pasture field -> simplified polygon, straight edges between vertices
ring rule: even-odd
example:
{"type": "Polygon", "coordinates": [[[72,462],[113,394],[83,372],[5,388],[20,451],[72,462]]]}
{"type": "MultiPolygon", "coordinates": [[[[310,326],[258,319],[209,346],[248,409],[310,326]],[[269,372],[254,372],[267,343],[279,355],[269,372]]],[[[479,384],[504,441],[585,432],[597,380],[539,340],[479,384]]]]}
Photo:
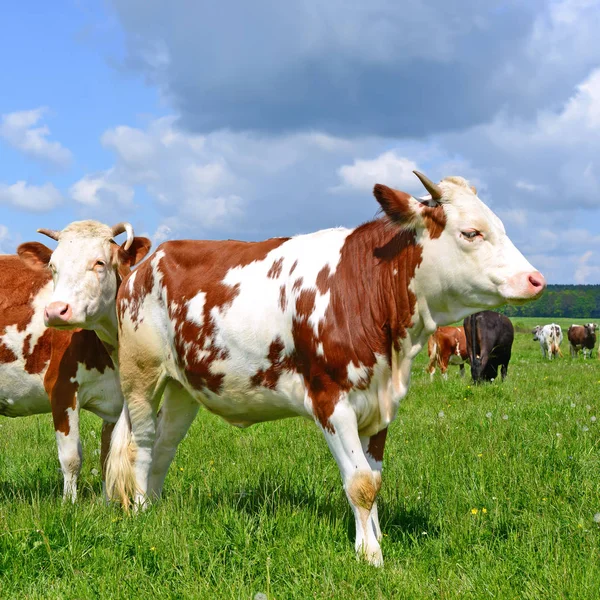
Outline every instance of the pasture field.
{"type": "MultiPolygon", "coordinates": [[[[551,362],[542,360],[539,347],[530,334],[517,333],[507,381],[475,387],[452,366],[448,382],[428,383],[426,350],[416,359],[411,388],[388,437],[379,505],[385,565],[381,570],[355,560],[353,544],[354,521],[341,486],[339,472],[320,432],[311,422],[299,419],[258,425],[242,432],[203,410],[181,445],[166,482],[163,500],[143,514],[128,517],[116,506],[103,505],[99,468],[100,420],[87,414],[83,416],[84,467],[80,479],[80,499],[75,506],[61,504],[62,485],[50,415],[25,419],[0,419],[0,598],[253,598],[260,591],[272,599],[304,598],[441,598],[591,599],[600,597],[600,522],[600,454],[600,369],[600,360],[570,359],[565,330],[572,320],[558,320],[565,327],[564,358],[551,362]]],[[[516,319],[517,326],[529,329],[552,319],[516,319]]]]}

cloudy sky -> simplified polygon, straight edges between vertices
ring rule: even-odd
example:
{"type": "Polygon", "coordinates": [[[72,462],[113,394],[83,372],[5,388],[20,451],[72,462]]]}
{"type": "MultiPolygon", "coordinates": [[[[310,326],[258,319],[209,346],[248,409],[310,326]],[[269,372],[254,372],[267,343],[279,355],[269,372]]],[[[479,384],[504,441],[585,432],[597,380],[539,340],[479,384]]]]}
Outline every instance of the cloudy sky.
{"type": "Polygon", "coordinates": [[[340,225],[353,226],[373,217],[377,207],[371,193],[375,181],[414,193],[422,191],[411,169],[418,168],[436,180],[448,175],[464,175],[478,187],[480,197],[500,215],[515,243],[552,283],[600,283],[600,0],[455,0],[367,0],[350,3],[339,0],[221,0],[215,3],[204,0],[111,0],[26,0],[3,5],[0,34],[0,252],[13,252],[19,242],[37,238],[36,227],[61,228],[75,219],[96,218],[111,223],[126,219],[157,242],[174,237],[259,239],[340,225]]]}

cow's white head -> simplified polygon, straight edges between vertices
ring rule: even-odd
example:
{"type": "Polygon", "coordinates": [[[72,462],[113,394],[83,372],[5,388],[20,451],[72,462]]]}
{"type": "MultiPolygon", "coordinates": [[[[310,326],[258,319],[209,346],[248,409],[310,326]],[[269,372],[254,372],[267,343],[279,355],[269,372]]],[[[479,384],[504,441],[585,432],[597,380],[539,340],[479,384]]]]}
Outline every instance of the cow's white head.
{"type": "Polygon", "coordinates": [[[494,308],[506,303],[518,304],[537,299],[543,292],[547,284],[541,273],[534,268],[516,248],[508,237],[501,221],[477,196],[476,190],[463,177],[447,177],[437,185],[420,173],[415,172],[430,194],[422,199],[381,185],[375,185],[374,194],[391,221],[415,230],[417,241],[422,247],[422,259],[415,274],[414,286],[418,298],[426,298],[433,318],[439,324],[452,322],[483,308],[494,308]]]}
{"type": "Polygon", "coordinates": [[[18,255],[32,268],[50,268],[54,283],[54,291],[50,302],[45,309],[44,319],[47,326],[63,329],[83,328],[100,330],[116,324],[116,295],[120,282],[130,271],[132,266],[139,262],[149,251],[152,242],[145,237],[134,237],[133,228],[129,223],[120,223],[112,228],[99,222],[88,220],[71,223],[61,231],[42,229],[37,230],[55,240],[59,243],[53,252],[38,242],[25,243],[18,247],[18,255]],[[127,239],[121,246],[112,239],[122,233],[127,233],[127,239]]]}

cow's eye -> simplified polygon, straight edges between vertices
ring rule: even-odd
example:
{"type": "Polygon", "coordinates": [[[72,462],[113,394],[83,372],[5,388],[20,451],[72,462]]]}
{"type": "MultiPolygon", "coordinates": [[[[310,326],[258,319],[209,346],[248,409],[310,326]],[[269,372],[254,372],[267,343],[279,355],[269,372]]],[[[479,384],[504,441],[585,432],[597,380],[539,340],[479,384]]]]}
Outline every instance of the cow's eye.
{"type": "Polygon", "coordinates": [[[106,267],[106,262],[102,260],[98,260],[95,262],[94,269],[101,270],[106,267]]]}
{"type": "Polygon", "coordinates": [[[482,235],[480,231],[473,229],[468,229],[470,230],[461,231],[461,235],[466,239],[470,241],[471,241],[482,235]]]}
{"type": "Polygon", "coordinates": [[[56,268],[54,264],[50,263],[49,262],[48,267],[53,275],[54,274],[56,273],[56,268]]]}

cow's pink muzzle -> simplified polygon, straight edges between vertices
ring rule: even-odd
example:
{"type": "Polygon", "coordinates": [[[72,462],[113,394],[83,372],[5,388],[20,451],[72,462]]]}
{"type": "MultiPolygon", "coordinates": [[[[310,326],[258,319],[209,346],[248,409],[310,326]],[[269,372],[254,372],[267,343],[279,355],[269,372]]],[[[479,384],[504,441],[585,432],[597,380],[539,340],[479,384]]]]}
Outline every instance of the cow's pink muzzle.
{"type": "Polygon", "coordinates": [[[543,275],[538,271],[534,271],[532,272],[523,272],[511,278],[509,282],[512,288],[517,292],[518,296],[524,299],[533,299],[538,297],[542,294],[546,287],[546,281],[543,275]]]}
{"type": "Polygon", "coordinates": [[[49,327],[68,325],[72,315],[72,310],[69,304],[62,302],[52,302],[45,308],[44,317],[45,325],[49,327]]]}

